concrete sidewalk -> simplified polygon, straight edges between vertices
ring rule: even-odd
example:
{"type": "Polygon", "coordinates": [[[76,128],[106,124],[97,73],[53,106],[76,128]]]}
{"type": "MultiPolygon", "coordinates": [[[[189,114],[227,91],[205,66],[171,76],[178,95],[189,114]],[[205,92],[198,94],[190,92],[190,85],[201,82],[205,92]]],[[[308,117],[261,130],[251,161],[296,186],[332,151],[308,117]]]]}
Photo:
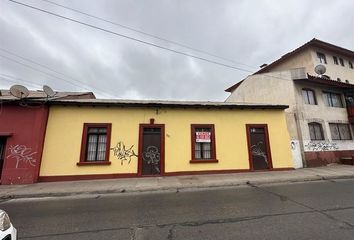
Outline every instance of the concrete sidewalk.
{"type": "Polygon", "coordinates": [[[94,180],[40,183],[25,185],[0,185],[0,199],[24,198],[72,196],[76,195],[99,194],[134,192],[174,191],[182,190],[183,189],[187,190],[222,187],[246,185],[248,183],[259,185],[261,184],[312,181],[330,179],[343,179],[354,178],[354,166],[344,165],[333,165],[325,167],[309,168],[287,171],[254,172],[229,174],[197,175],[166,177],[129,178],[125,179],[94,180]]]}

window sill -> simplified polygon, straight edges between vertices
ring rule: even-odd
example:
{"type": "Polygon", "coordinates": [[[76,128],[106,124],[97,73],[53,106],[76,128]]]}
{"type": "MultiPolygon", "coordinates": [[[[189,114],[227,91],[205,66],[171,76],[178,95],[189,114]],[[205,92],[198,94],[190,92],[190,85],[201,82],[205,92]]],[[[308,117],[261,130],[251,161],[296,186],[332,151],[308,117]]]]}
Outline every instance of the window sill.
{"type": "Polygon", "coordinates": [[[96,161],[94,162],[79,162],[78,161],[77,166],[81,166],[94,165],[111,165],[111,162],[109,161],[96,161]]]}
{"type": "Polygon", "coordinates": [[[198,160],[200,159],[197,160],[193,159],[195,160],[190,160],[190,163],[194,163],[192,164],[197,163],[217,163],[220,162],[216,159],[202,159],[198,160]]]}

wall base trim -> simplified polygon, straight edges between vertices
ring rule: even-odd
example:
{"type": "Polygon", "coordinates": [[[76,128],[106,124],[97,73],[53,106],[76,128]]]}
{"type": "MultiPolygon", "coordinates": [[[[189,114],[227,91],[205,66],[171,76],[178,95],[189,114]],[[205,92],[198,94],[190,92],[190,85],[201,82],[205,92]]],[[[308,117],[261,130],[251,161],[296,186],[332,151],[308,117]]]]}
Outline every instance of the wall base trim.
{"type": "Polygon", "coordinates": [[[48,182],[63,181],[67,181],[86,180],[92,180],[105,179],[124,178],[131,178],[139,176],[135,173],[123,173],[121,174],[102,174],[82,175],[67,175],[47,176],[41,176],[38,178],[38,182],[48,182]]]}
{"type": "Polygon", "coordinates": [[[280,171],[285,171],[294,170],[294,168],[274,168],[269,170],[259,171],[253,171],[248,169],[220,170],[215,170],[193,171],[187,171],[171,172],[163,173],[162,175],[150,176],[140,176],[136,173],[132,173],[110,174],[101,174],[79,175],[68,175],[46,176],[41,176],[38,178],[38,182],[46,182],[65,181],[88,180],[108,179],[123,178],[134,178],[151,177],[172,176],[195,175],[219,174],[238,173],[257,172],[280,171]]]}
{"type": "Polygon", "coordinates": [[[197,171],[189,171],[171,172],[165,173],[164,176],[170,176],[189,175],[197,175],[216,174],[220,174],[237,173],[241,173],[260,172],[279,171],[283,171],[294,170],[294,168],[272,168],[274,169],[258,170],[256,171],[248,169],[240,169],[222,170],[215,170],[197,171]]]}

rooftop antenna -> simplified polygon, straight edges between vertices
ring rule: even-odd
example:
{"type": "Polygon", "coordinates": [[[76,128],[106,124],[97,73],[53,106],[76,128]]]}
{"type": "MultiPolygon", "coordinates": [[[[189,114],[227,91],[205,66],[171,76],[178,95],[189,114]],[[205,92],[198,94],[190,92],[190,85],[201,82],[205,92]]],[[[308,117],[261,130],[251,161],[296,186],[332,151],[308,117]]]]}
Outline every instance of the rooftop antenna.
{"type": "Polygon", "coordinates": [[[25,87],[21,85],[13,85],[12,87],[11,85],[10,91],[11,95],[15,97],[20,99],[25,98],[29,95],[29,90],[25,87]]]}
{"type": "Polygon", "coordinates": [[[326,67],[324,65],[320,64],[316,66],[314,70],[315,70],[315,71],[318,75],[319,77],[323,77],[322,76],[326,71],[326,67]]]}
{"type": "Polygon", "coordinates": [[[43,90],[47,96],[47,98],[54,97],[56,94],[51,87],[50,87],[46,85],[44,85],[43,88],[43,90]]]}

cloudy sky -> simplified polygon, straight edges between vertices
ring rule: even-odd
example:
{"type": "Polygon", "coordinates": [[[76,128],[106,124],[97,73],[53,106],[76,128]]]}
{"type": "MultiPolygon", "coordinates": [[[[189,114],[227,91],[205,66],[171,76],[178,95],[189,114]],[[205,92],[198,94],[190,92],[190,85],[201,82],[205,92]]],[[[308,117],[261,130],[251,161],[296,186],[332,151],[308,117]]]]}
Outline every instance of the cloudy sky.
{"type": "Polygon", "coordinates": [[[182,100],[209,100],[224,101],[228,95],[224,90],[259,68],[261,64],[270,62],[310,40],[315,38],[354,50],[354,11],[354,0],[252,0],[148,0],[70,0],[49,0],[55,3],[107,20],[104,21],[66,9],[43,0],[15,0],[17,1],[117,33],[180,52],[217,62],[231,67],[222,66],[151,46],[70,21],[5,0],[0,0],[0,88],[7,89],[14,84],[22,84],[31,89],[41,89],[45,83],[58,91],[92,91],[100,98],[155,99],[182,100]],[[148,34],[130,30],[119,25],[125,26],[148,34]],[[164,42],[161,38],[169,40],[164,42]]]}

